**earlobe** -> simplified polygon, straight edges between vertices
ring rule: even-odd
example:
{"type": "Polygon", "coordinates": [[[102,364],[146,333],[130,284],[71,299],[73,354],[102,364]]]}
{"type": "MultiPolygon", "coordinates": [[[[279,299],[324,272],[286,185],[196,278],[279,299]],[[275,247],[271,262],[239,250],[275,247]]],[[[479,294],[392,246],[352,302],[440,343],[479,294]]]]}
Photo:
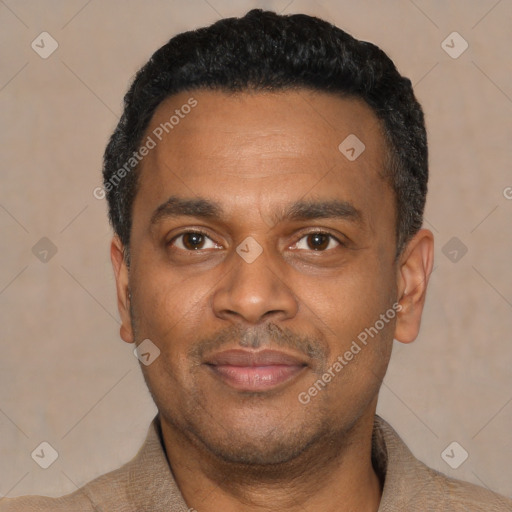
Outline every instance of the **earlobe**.
{"type": "Polygon", "coordinates": [[[415,340],[419,331],[429,278],[432,272],[434,248],[434,238],[432,232],[426,229],[421,229],[410,241],[404,250],[399,264],[397,288],[398,292],[398,302],[402,309],[398,312],[394,338],[403,343],[409,343],[415,340]]]}
{"type": "Polygon", "coordinates": [[[111,241],[111,259],[116,280],[117,300],[118,308],[121,320],[120,335],[123,340],[128,343],[134,343],[134,338],[131,321],[130,308],[131,295],[129,287],[129,273],[124,256],[124,246],[119,238],[116,234],[111,241]]]}

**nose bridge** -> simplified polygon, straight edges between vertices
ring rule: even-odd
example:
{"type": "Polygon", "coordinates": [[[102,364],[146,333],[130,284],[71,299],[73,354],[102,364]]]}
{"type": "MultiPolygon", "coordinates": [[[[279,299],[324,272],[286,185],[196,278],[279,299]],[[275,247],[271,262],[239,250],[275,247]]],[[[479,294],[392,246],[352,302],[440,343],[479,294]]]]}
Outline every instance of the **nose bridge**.
{"type": "Polygon", "coordinates": [[[229,271],[214,293],[212,307],[217,317],[256,324],[271,316],[282,319],[289,318],[295,315],[297,311],[297,306],[294,294],[290,288],[279,274],[279,266],[270,249],[265,249],[249,236],[237,248],[229,258],[229,271]]]}

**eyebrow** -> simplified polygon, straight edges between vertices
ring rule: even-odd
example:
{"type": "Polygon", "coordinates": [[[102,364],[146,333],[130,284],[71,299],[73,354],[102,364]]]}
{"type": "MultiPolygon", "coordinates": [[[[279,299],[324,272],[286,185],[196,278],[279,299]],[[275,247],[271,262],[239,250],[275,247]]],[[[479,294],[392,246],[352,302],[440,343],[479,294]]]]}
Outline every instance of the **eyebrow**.
{"type": "Polygon", "coordinates": [[[222,208],[218,203],[202,198],[181,198],[177,196],[171,196],[166,201],[156,208],[151,217],[150,223],[151,227],[166,218],[185,216],[189,216],[209,219],[222,217],[223,212],[222,208]]]}
{"type": "MultiPolygon", "coordinates": [[[[333,218],[352,221],[358,223],[363,223],[363,214],[349,202],[342,200],[300,200],[286,206],[273,214],[273,219],[276,223],[286,220],[296,221],[333,218]]],[[[154,210],[150,222],[151,227],[167,218],[186,216],[207,219],[221,219],[224,215],[224,211],[220,203],[203,198],[183,198],[176,196],[172,196],[154,210]]]]}
{"type": "Polygon", "coordinates": [[[307,201],[297,201],[286,207],[283,212],[275,216],[275,220],[278,222],[283,219],[300,220],[328,219],[328,218],[349,220],[361,223],[363,219],[362,213],[348,201],[340,200],[325,200],[315,201],[309,200],[307,201]]]}

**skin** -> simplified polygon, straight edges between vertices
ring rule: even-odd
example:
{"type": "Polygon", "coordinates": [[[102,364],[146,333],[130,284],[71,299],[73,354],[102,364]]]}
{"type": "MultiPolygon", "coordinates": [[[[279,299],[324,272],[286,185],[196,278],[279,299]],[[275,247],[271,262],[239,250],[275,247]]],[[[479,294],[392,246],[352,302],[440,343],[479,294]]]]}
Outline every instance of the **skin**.
{"type": "Polygon", "coordinates": [[[382,487],[371,463],[371,436],[378,394],[389,361],[393,338],[407,344],[417,337],[433,258],[433,235],[428,229],[419,230],[396,260],[394,192],[381,176],[387,148],[378,119],[364,102],[306,90],[266,93],[227,93],[201,90],[173,95],[159,106],[147,131],[148,135],[193,96],[199,104],[144,158],[133,213],[129,269],[123,258],[123,246],[116,235],[110,250],[116,278],[122,340],[137,344],[148,337],[160,349],[160,356],[142,371],[160,413],[167,457],[181,491],[189,507],[202,511],[377,511],[382,487]],[[203,362],[214,351],[251,346],[277,349],[301,358],[308,365],[292,379],[270,390],[251,392],[237,390],[220,380],[203,362]],[[308,390],[365,329],[374,324],[396,302],[403,308],[307,405],[297,400],[300,393],[308,390]],[[291,202],[345,200],[359,211],[359,217],[292,219],[280,215],[291,202]],[[151,225],[152,214],[171,197],[215,201],[223,210],[220,217],[164,216],[151,225]],[[355,161],[349,161],[337,147],[350,134],[356,134],[367,148],[355,161]],[[250,235],[262,247],[262,253],[249,264],[235,250],[250,235]],[[192,229],[202,229],[208,236],[196,238],[183,234],[192,229]],[[313,237],[319,230],[335,237],[313,237]]]}

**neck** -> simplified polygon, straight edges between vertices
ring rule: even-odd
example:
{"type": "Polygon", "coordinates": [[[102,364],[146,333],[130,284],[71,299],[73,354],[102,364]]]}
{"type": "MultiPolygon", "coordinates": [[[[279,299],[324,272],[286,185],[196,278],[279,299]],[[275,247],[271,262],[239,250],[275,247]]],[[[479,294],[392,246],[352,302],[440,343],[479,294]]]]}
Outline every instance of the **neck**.
{"type": "Polygon", "coordinates": [[[371,463],[371,443],[375,408],[360,418],[348,431],[322,437],[292,461],[266,466],[235,464],[221,460],[198,443],[194,443],[162,418],[162,431],[168,459],[178,486],[190,509],[200,512],[218,511],[229,512],[261,512],[267,510],[279,510],[283,512],[297,512],[307,510],[346,512],[356,510],[363,512],[376,512],[379,505],[382,487],[371,463]]]}

